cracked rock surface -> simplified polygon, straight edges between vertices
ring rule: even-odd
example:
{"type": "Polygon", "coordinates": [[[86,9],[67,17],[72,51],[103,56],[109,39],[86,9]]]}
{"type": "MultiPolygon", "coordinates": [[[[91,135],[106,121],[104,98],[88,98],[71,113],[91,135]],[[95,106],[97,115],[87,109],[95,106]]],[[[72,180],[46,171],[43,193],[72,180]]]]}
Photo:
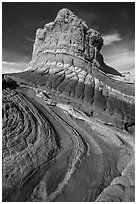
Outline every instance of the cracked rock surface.
{"type": "Polygon", "coordinates": [[[32,59],[28,66],[27,70],[21,73],[7,74],[2,76],[3,86],[2,90],[3,98],[3,110],[2,114],[3,120],[3,141],[2,145],[3,167],[3,201],[16,202],[26,201],[31,202],[35,201],[78,202],[86,202],[90,201],[95,202],[115,202],[119,201],[124,202],[131,202],[135,200],[134,189],[135,191],[134,174],[134,137],[135,115],[135,104],[134,83],[130,83],[120,80],[122,76],[119,72],[105,64],[101,51],[103,44],[103,40],[100,33],[88,27],[84,21],[80,19],[68,9],[61,9],[53,22],[47,24],[36,31],[36,37],[33,49],[32,59]]]}

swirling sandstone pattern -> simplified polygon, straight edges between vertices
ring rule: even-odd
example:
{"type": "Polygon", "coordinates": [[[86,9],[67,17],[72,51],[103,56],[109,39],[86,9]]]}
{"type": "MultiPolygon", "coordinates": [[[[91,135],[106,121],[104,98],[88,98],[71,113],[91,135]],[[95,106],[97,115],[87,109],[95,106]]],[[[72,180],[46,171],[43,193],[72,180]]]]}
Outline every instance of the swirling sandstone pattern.
{"type": "Polygon", "coordinates": [[[101,35],[93,29],[89,29],[87,25],[70,11],[67,9],[63,9],[58,14],[54,22],[45,25],[44,29],[38,29],[34,46],[32,59],[26,72],[9,75],[3,75],[3,201],[112,201],[134,201],[134,126],[135,122],[134,109],[134,84],[130,84],[123,82],[114,80],[109,74],[118,75],[122,75],[112,68],[106,65],[100,52],[103,42],[101,35]]]}
{"type": "Polygon", "coordinates": [[[53,130],[47,122],[32,104],[27,101],[23,94],[19,93],[15,91],[4,89],[3,92],[3,152],[3,167],[4,179],[3,181],[4,185],[5,193],[9,194],[10,190],[17,185],[22,186],[25,179],[30,179],[26,176],[33,173],[44,164],[49,161],[50,157],[56,154],[59,148],[59,145],[56,140],[55,134],[53,130]]]}
{"type": "Polygon", "coordinates": [[[114,80],[108,74],[121,75],[120,73],[105,64],[102,56],[100,50],[103,44],[103,40],[100,34],[96,31],[90,28],[81,20],[70,11],[67,9],[62,9],[58,14],[54,22],[45,25],[44,29],[38,29],[36,33],[36,38],[34,46],[32,60],[30,63],[27,71],[21,74],[16,74],[21,80],[26,81],[26,83],[33,87],[40,87],[51,94],[53,98],[56,96],[58,101],[58,96],[64,100],[70,101],[76,105],[91,115],[96,116],[107,122],[111,123],[117,127],[123,129],[134,126],[134,85],[114,80]]]}

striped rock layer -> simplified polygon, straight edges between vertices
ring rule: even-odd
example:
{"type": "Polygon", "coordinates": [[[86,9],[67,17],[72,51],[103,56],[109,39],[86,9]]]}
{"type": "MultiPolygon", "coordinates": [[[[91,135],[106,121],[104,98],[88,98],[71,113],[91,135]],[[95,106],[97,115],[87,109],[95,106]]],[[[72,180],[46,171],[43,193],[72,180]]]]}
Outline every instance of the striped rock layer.
{"type": "Polygon", "coordinates": [[[121,75],[119,72],[105,64],[103,57],[100,52],[101,48],[103,45],[103,40],[100,33],[88,27],[85,22],[81,20],[68,9],[62,9],[58,14],[54,22],[45,25],[43,29],[38,29],[36,33],[36,37],[33,51],[32,60],[30,63],[26,72],[20,74],[16,74],[20,81],[22,80],[31,86],[40,87],[54,97],[56,96],[55,100],[67,100],[83,110],[93,116],[98,116],[106,122],[108,122],[119,128],[128,130],[128,127],[134,126],[134,85],[133,85],[112,79],[108,74],[121,75]]]}
{"type": "Polygon", "coordinates": [[[100,52],[103,42],[101,35],[95,30],[88,28],[85,22],[80,19],[67,9],[62,9],[58,14],[54,22],[45,25],[44,29],[37,29],[32,58],[27,70],[21,73],[7,74],[3,75],[3,87],[2,120],[3,124],[2,145],[2,158],[3,178],[2,185],[3,201],[26,201],[30,202],[37,201],[77,202],[96,201],[134,201],[134,191],[135,187],[134,178],[134,141],[135,109],[134,84],[114,80],[110,75],[121,75],[119,72],[105,64],[103,57],[100,52]]]}

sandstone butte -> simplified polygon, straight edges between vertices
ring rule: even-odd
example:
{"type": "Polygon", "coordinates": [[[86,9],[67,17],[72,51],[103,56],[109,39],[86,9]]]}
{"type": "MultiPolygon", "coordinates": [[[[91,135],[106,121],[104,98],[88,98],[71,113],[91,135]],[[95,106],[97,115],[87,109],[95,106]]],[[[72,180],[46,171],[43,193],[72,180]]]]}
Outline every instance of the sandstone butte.
{"type": "Polygon", "coordinates": [[[2,197],[3,201],[14,202],[32,202],[36,201],[40,202],[50,201],[63,202],[109,202],[113,201],[130,202],[135,201],[134,140],[135,109],[134,83],[128,83],[114,78],[121,77],[121,74],[113,68],[105,64],[101,51],[103,44],[103,40],[100,33],[88,27],[84,21],[80,19],[68,9],[61,9],[54,21],[37,30],[33,50],[32,59],[25,71],[21,73],[3,74],[3,93],[3,110],[2,115],[3,119],[2,164],[3,171],[2,188],[2,197]]]}

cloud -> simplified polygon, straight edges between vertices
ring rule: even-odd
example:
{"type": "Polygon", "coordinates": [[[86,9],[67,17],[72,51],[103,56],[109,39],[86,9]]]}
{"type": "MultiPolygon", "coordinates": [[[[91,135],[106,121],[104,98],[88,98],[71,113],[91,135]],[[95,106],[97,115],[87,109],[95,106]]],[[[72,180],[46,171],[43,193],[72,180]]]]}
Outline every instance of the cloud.
{"type": "Polygon", "coordinates": [[[38,21],[34,23],[31,23],[23,25],[23,29],[24,28],[28,30],[35,30],[39,28],[40,27],[44,27],[45,24],[53,20],[49,19],[45,19],[43,20],[39,20],[41,21],[36,20],[38,21]]]}
{"type": "Polygon", "coordinates": [[[14,73],[21,72],[25,70],[28,64],[25,62],[11,62],[3,61],[2,64],[2,73],[14,73]]]}
{"type": "Polygon", "coordinates": [[[14,49],[12,49],[2,48],[2,60],[6,62],[14,62],[12,63],[17,62],[19,63],[26,62],[28,63],[30,60],[28,56],[23,54],[20,52],[14,49]]]}
{"type": "Polygon", "coordinates": [[[111,66],[117,70],[121,72],[128,71],[133,72],[131,71],[135,70],[135,52],[133,51],[131,51],[125,48],[117,48],[120,50],[115,50],[109,53],[109,52],[105,54],[104,58],[106,63],[110,66],[111,66]]]}
{"type": "Polygon", "coordinates": [[[111,45],[115,42],[117,41],[121,41],[122,39],[119,33],[115,33],[107,35],[102,35],[102,37],[104,40],[104,46],[111,45]]]}
{"type": "Polygon", "coordinates": [[[113,39],[114,40],[115,39],[115,42],[109,42],[111,44],[108,46],[103,46],[102,50],[101,51],[104,57],[104,59],[105,63],[112,67],[120,72],[127,72],[125,71],[134,72],[135,70],[135,40],[132,38],[128,36],[124,37],[123,35],[121,39],[121,37],[118,33],[119,32],[112,32],[116,34],[116,33],[119,35],[114,35],[118,37],[116,37],[111,39],[111,40],[113,39]],[[117,43],[114,43],[116,42],[117,40],[117,43]]]}
{"type": "Polygon", "coordinates": [[[6,66],[11,65],[15,65],[17,63],[13,62],[10,62],[2,61],[2,65],[6,65],[4,66],[8,65],[6,66]]]}
{"type": "Polygon", "coordinates": [[[39,24],[37,23],[31,23],[23,25],[24,28],[29,28],[29,29],[39,26],[39,24]]]}
{"type": "Polygon", "coordinates": [[[36,41],[34,39],[27,36],[24,36],[25,39],[29,41],[34,43],[36,41]]]}
{"type": "Polygon", "coordinates": [[[13,49],[14,50],[9,50],[5,48],[2,48],[2,73],[15,73],[24,71],[27,67],[30,60],[28,56],[24,56],[22,53],[18,52],[17,51],[13,49]]]}

